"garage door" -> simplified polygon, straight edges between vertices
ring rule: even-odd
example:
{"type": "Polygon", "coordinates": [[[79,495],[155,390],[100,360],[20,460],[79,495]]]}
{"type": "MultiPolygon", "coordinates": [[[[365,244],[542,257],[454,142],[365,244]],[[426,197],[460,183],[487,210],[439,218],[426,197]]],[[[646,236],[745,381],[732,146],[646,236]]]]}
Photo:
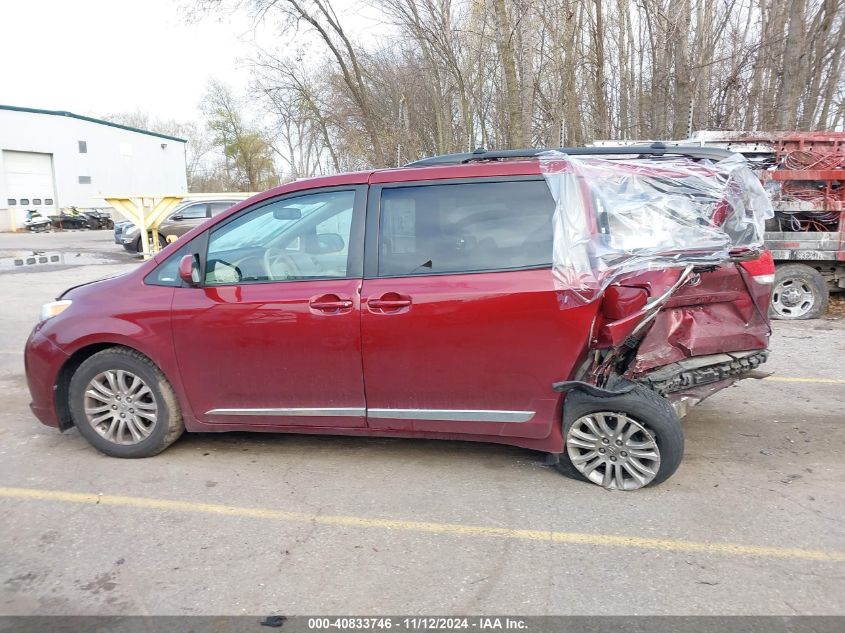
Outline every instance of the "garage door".
{"type": "Polygon", "coordinates": [[[6,186],[9,208],[13,209],[17,227],[22,227],[28,210],[36,210],[45,216],[54,214],[56,202],[51,154],[29,152],[3,151],[3,163],[6,180],[6,186]]]}

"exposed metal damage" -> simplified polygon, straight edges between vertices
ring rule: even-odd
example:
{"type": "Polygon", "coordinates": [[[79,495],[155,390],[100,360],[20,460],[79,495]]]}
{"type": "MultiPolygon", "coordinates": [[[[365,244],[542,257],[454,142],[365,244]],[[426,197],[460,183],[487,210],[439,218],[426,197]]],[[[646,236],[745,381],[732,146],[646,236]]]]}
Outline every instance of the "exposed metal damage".
{"type": "Polygon", "coordinates": [[[601,301],[586,358],[573,380],[554,383],[556,391],[580,391],[596,398],[614,398],[642,384],[667,399],[679,416],[708,396],[742,378],[748,377],[766,360],[770,327],[766,316],[773,271],[771,256],[762,249],[765,219],[772,217],[772,207],[759,182],[740,156],[730,156],[718,162],[657,158],[635,161],[574,157],[551,153],[542,160],[544,173],[556,202],[554,267],[557,281],[570,302],[601,301]]]}

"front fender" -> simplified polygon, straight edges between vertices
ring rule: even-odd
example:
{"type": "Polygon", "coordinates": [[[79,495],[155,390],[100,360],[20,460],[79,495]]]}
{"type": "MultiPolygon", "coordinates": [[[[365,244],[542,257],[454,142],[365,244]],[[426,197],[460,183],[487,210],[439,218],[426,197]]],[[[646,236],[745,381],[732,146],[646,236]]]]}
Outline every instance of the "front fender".
{"type": "Polygon", "coordinates": [[[157,365],[172,386],[179,402],[183,416],[190,425],[194,416],[182,383],[175,355],[170,311],[174,288],[165,286],[144,286],[138,291],[111,294],[100,292],[88,294],[74,293],[72,306],[59,316],[49,320],[40,326],[40,333],[65,354],[69,357],[67,362],[78,362],[80,354],[84,355],[94,346],[100,348],[106,345],[128,347],[145,355],[157,365]]]}

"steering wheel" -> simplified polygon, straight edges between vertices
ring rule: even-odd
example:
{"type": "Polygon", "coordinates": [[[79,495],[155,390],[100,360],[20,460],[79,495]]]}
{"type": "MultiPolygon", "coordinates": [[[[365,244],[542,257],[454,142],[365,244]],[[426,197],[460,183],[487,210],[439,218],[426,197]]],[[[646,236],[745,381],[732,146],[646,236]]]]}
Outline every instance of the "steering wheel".
{"type": "Polygon", "coordinates": [[[282,249],[273,247],[268,247],[264,253],[264,264],[265,270],[269,279],[288,279],[297,278],[301,276],[299,269],[292,257],[282,249]]]}

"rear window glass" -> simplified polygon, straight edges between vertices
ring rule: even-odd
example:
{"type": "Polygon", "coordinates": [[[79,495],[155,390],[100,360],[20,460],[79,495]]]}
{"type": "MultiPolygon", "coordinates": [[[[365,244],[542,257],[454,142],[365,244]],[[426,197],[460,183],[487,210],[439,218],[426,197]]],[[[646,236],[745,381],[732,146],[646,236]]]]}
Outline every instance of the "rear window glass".
{"type": "Polygon", "coordinates": [[[555,204],[544,180],[472,183],[386,188],[382,191],[378,270],[380,276],[393,276],[502,270],[551,266],[553,245],[552,218],[555,204]]]}
{"type": "Polygon", "coordinates": [[[211,216],[215,216],[224,211],[230,208],[236,203],[234,202],[215,202],[210,204],[210,208],[211,216]]]}

